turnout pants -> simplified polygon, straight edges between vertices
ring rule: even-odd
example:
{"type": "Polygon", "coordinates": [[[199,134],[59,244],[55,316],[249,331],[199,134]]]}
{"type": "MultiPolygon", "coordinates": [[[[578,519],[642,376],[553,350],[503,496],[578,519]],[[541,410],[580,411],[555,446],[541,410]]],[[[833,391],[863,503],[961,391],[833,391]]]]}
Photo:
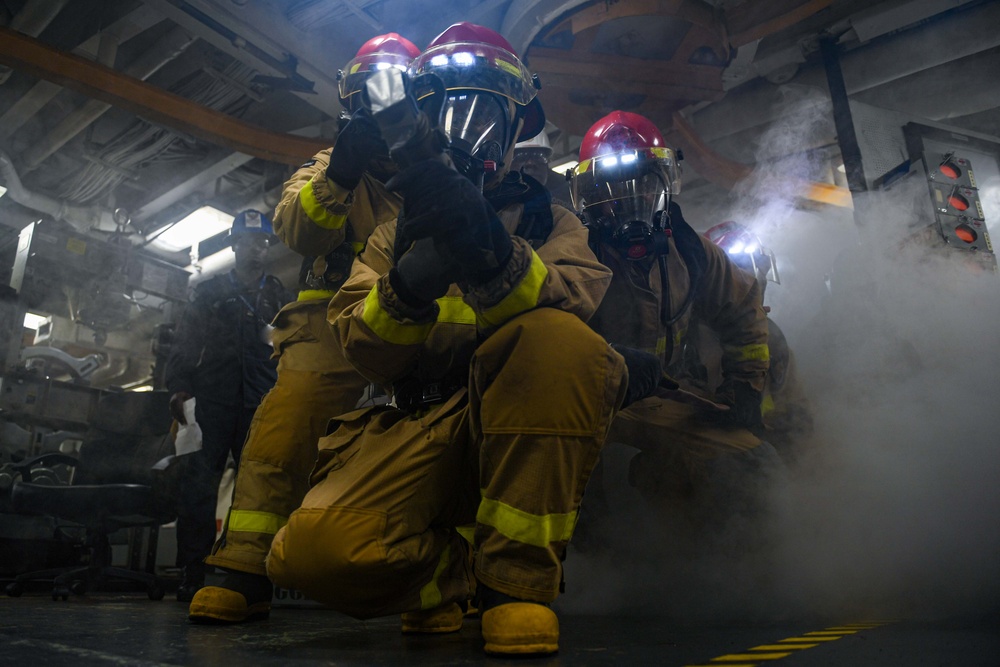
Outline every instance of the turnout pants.
{"type": "Polygon", "coordinates": [[[312,488],[275,538],[267,562],[268,574],[276,584],[297,589],[354,617],[365,618],[431,608],[468,598],[473,580],[469,569],[468,546],[455,527],[475,523],[474,577],[487,586],[517,598],[549,603],[557,596],[562,574],[561,562],[576,523],[582,495],[628,381],[623,359],[574,315],[544,307],[522,314],[503,326],[480,345],[471,361],[468,387],[421,414],[409,414],[386,405],[341,416],[338,429],[322,440],[312,488]]]}
{"type": "Polygon", "coordinates": [[[265,576],[265,559],[275,534],[286,522],[291,512],[299,506],[309,487],[309,475],[316,462],[317,442],[326,433],[330,417],[354,410],[367,384],[344,357],[338,338],[326,320],[327,299],[295,302],[284,307],[275,318],[274,347],[278,356],[277,383],[263,399],[253,418],[237,472],[232,505],[221,536],[206,562],[212,565],[265,576]]]}
{"type": "Polygon", "coordinates": [[[610,429],[609,440],[634,446],[641,451],[631,460],[630,481],[653,505],[672,512],[685,511],[689,522],[696,525],[722,520],[734,513],[759,511],[760,490],[782,466],[774,447],[744,428],[719,425],[706,420],[699,408],[672,400],[654,396],[635,403],[618,414],[610,429]]]}

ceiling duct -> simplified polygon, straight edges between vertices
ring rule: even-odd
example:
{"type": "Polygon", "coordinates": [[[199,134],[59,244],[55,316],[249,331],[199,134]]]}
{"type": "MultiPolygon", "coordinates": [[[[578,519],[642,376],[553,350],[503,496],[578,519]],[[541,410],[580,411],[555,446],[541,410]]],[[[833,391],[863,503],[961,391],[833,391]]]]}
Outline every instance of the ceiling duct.
{"type": "Polygon", "coordinates": [[[101,227],[103,222],[105,226],[114,225],[113,214],[98,207],[79,207],[58,199],[29,190],[24,187],[10,157],[0,150],[0,175],[3,179],[9,197],[20,205],[47,215],[54,219],[64,221],[80,231],[101,227]]]}

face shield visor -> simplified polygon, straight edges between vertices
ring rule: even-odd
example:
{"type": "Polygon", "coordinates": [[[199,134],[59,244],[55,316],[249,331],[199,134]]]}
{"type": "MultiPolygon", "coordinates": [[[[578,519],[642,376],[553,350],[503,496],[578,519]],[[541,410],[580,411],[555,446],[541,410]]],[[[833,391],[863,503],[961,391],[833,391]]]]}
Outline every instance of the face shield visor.
{"type": "MultiPolygon", "coordinates": [[[[453,42],[429,48],[413,61],[412,72],[415,77],[430,71],[439,77],[448,91],[463,90],[490,92],[506,98],[521,106],[526,106],[533,100],[537,92],[535,80],[515,55],[504,49],[484,43],[466,42],[453,42]]],[[[418,100],[422,95],[421,91],[417,91],[418,100]]]]}
{"type": "Polygon", "coordinates": [[[453,159],[460,163],[470,158],[474,158],[485,163],[493,163],[492,170],[487,165],[487,171],[495,170],[497,165],[503,160],[510,139],[511,127],[510,110],[503,100],[495,95],[475,92],[453,91],[447,94],[440,114],[440,126],[451,142],[453,159]]]}
{"type": "Polygon", "coordinates": [[[767,282],[780,283],[775,254],[771,250],[760,245],[760,241],[748,234],[748,238],[740,238],[735,240],[723,249],[733,262],[742,269],[753,274],[762,285],[767,282]]]}
{"type": "Polygon", "coordinates": [[[573,206],[592,222],[600,221],[615,227],[637,222],[652,226],[657,226],[659,213],[668,207],[670,195],[680,191],[680,177],[674,153],[670,148],[650,148],[616,153],[582,161],[571,173],[571,186],[570,193],[573,206]]]}
{"type": "Polygon", "coordinates": [[[360,99],[360,95],[370,74],[374,72],[390,68],[394,68],[404,71],[408,70],[411,60],[406,56],[394,53],[386,53],[378,52],[356,57],[347,64],[346,69],[338,71],[338,89],[340,98],[346,109],[351,113],[357,109],[360,99]]]}

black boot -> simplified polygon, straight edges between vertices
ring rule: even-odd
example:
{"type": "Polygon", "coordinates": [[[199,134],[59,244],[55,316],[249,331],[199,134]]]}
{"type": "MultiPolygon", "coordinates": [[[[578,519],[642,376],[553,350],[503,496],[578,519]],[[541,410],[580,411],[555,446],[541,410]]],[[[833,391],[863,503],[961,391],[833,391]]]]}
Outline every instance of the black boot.
{"type": "Polygon", "coordinates": [[[190,602],[197,591],[204,587],[205,583],[205,573],[206,569],[203,563],[188,564],[184,569],[183,579],[177,591],[176,600],[184,602],[190,602]]]}

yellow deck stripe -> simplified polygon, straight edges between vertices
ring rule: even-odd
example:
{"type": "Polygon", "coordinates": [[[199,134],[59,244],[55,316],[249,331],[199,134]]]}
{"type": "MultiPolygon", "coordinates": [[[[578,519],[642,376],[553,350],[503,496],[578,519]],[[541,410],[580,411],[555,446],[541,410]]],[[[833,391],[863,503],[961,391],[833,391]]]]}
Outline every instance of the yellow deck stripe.
{"type": "Polygon", "coordinates": [[[684,667],[717,667],[721,665],[728,667],[757,667],[761,661],[772,661],[781,659],[808,648],[814,648],[826,642],[836,641],[841,638],[855,634],[861,630],[872,629],[889,623],[873,622],[871,623],[862,623],[844,624],[827,628],[823,630],[805,633],[801,636],[782,639],[772,644],[766,644],[747,649],[747,653],[726,654],[712,659],[707,663],[689,664],[684,667]]]}

